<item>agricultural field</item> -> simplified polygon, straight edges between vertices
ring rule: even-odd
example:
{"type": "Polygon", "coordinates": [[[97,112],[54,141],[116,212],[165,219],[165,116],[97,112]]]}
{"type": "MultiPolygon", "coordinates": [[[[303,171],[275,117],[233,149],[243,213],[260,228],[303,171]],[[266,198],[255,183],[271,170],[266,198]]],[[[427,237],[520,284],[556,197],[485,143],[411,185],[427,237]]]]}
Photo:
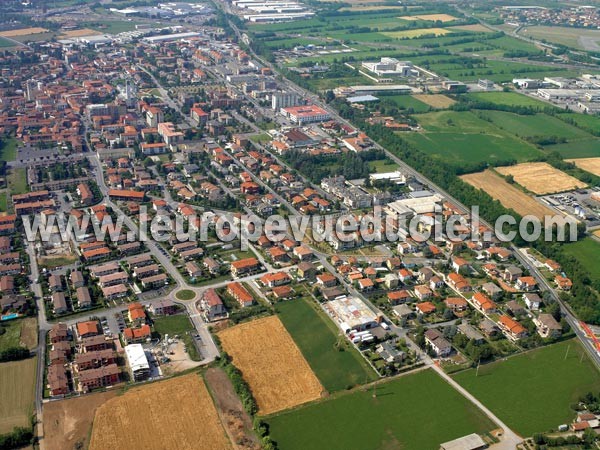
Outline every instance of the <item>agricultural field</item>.
{"type": "Polygon", "coordinates": [[[595,30],[570,27],[546,26],[528,26],[520,32],[523,35],[550,42],[582,50],[593,50],[598,51],[600,48],[600,30],[595,30]]]}
{"type": "Polygon", "coordinates": [[[495,170],[505,176],[512,175],[515,182],[534,194],[541,195],[567,191],[586,187],[586,184],[546,163],[540,162],[534,163],[526,163],[505,167],[500,167],[495,170]],[[551,184],[547,180],[552,180],[551,184]]]}
{"type": "Polygon", "coordinates": [[[80,25],[87,28],[98,31],[102,33],[113,34],[135,30],[136,25],[140,24],[140,22],[130,22],[123,20],[102,20],[104,21],[93,22],[89,22],[81,24],[80,25]]]}
{"type": "Polygon", "coordinates": [[[489,102],[500,105],[540,108],[551,107],[551,105],[544,102],[516,92],[478,92],[474,93],[463,94],[465,97],[479,101],[489,102]]]}
{"type": "Polygon", "coordinates": [[[551,145],[544,148],[549,151],[557,152],[564,158],[583,158],[600,157],[600,139],[596,138],[593,139],[581,140],[574,142],[569,142],[561,144],[551,145]]]}
{"type": "Polygon", "coordinates": [[[469,25],[460,25],[448,27],[448,29],[452,31],[456,30],[461,31],[468,31],[480,33],[481,32],[487,33],[492,32],[492,30],[480,24],[473,24],[469,25]]]}
{"type": "Polygon", "coordinates": [[[567,120],[571,120],[579,127],[597,135],[600,134],[600,116],[595,115],[572,113],[560,113],[559,118],[567,120]]]}
{"type": "Polygon", "coordinates": [[[91,430],[96,410],[107,401],[117,395],[117,391],[102,392],[89,394],[82,397],[59,401],[48,402],[43,404],[44,421],[43,422],[45,447],[51,449],[68,449],[75,448],[79,445],[83,448],[88,448],[91,430]]]}
{"type": "Polygon", "coordinates": [[[208,450],[220,450],[232,448],[221,424],[214,404],[205,384],[198,373],[191,374],[130,389],[122,395],[108,400],[98,408],[95,416],[89,450],[102,450],[110,448],[127,448],[140,447],[178,450],[202,448],[208,450]]]}
{"type": "Polygon", "coordinates": [[[1,37],[0,38],[0,48],[5,48],[14,47],[16,44],[15,43],[5,38],[1,37]]]}
{"type": "Polygon", "coordinates": [[[443,28],[422,28],[424,29],[419,29],[399,31],[382,32],[383,35],[393,38],[417,38],[423,36],[443,36],[452,32],[447,29],[443,28]]]}
{"type": "Polygon", "coordinates": [[[411,20],[418,19],[428,21],[439,21],[444,23],[453,21],[458,19],[457,18],[448,14],[424,14],[426,15],[403,16],[399,17],[400,19],[407,20],[411,20]]]}
{"type": "Polygon", "coordinates": [[[595,175],[600,176],[600,157],[595,157],[593,158],[588,158],[570,159],[565,161],[575,164],[579,168],[595,175]]]}
{"type": "Polygon", "coordinates": [[[36,34],[45,33],[49,31],[47,29],[39,27],[32,27],[28,28],[18,29],[4,31],[0,32],[0,37],[9,37],[11,38],[24,36],[28,36],[36,34]]]}
{"type": "Polygon", "coordinates": [[[600,258],[597,257],[600,253],[600,242],[591,238],[585,238],[573,243],[571,243],[562,247],[563,252],[579,261],[583,267],[587,269],[594,280],[600,279],[600,258]]]}
{"type": "Polygon", "coordinates": [[[224,350],[232,357],[233,364],[242,372],[255,398],[261,415],[270,414],[321,398],[323,387],[278,317],[271,316],[231,327],[218,333],[224,350]]]}
{"type": "Polygon", "coordinates": [[[594,138],[588,133],[555,117],[544,114],[526,115],[520,115],[509,112],[499,111],[486,111],[479,113],[479,116],[488,120],[498,127],[522,138],[542,137],[546,138],[553,136],[566,139],[570,142],[594,138]]]}
{"type": "Polygon", "coordinates": [[[543,205],[516,187],[508,183],[501,177],[489,169],[483,172],[469,174],[461,176],[461,179],[476,188],[484,190],[488,195],[497,200],[505,207],[513,210],[522,216],[530,214],[542,219],[545,215],[554,215],[555,211],[543,205]]]}
{"type": "Polygon", "coordinates": [[[312,306],[307,299],[299,298],[287,302],[277,303],[276,309],[280,319],[298,346],[311,367],[325,388],[331,392],[348,388],[376,379],[376,375],[354,348],[348,345],[345,336],[340,335],[339,331],[335,325],[312,306]]]}
{"type": "Polygon", "coordinates": [[[321,402],[274,416],[268,419],[271,437],[278,443],[280,448],[288,450],[305,450],[355,449],[368,450],[395,449],[438,449],[440,443],[472,433],[483,434],[492,430],[495,426],[485,415],[444,381],[433,370],[425,370],[386,382],[378,383],[376,387],[363,388],[335,396],[321,402]]]}
{"type": "Polygon", "coordinates": [[[486,161],[492,163],[511,160],[525,161],[540,155],[540,151],[533,146],[515,137],[511,134],[479,118],[475,114],[468,112],[443,111],[423,114],[415,117],[425,132],[411,133],[405,133],[401,137],[423,152],[436,156],[451,164],[460,164],[486,161]]]}
{"type": "Polygon", "coordinates": [[[398,108],[405,110],[411,110],[415,113],[427,112],[431,109],[429,105],[417,98],[411,95],[392,95],[390,96],[381,96],[379,97],[381,101],[390,101],[394,103],[398,108]]]}
{"type": "Polygon", "coordinates": [[[30,418],[33,411],[34,395],[36,375],[36,357],[32,357],[24,360],[19,361],[5,362],[0,364],[0,399],[0,434],[8,433],[15,427],[27,427],[31,422],[30,418]]]}
{"type": "Polygon", "coordinates": [[[444,109],[449,107],[456,103],[456,101],[442,94],[416,94],[412,96],[418,100],[434,108],[439,109],[444,109]]]}
{"type": "Polygon", "coordinates": [[[97,35],[102,34],[96,30],[86,28],[82,29],[72,30],[66,31],[62,31],[62,36],[69,38],[70,38],[78,37],[85,36],[97,35]]]}
{"type": "Polygon", "coordinates": [[[582,395],[590,391],[597,393],[600,389],[600,377],[598,371],[575,339],[520,354],[507,359],[480,366],[478,376],[474,368],[454,375],[454,379],[477,398],[511,428],[523,436],[530,436],[534,433],[546,431],[571,422],[575,416],[575,412],[569,407],[582,395]]]}

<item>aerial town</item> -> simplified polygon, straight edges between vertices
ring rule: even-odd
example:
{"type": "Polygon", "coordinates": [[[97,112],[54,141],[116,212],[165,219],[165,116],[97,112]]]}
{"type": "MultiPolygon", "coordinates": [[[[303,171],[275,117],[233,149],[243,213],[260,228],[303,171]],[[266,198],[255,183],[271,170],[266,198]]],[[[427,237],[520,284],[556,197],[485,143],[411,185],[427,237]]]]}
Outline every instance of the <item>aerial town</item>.
{"type": "Polygon", "coordinates": [[[6,0],[0,28],[0,449],[105,450],[143,446],[150,449],[504,450],[595,449],[600,444],[600,7],[539,0],[523,5],[506,1],[288,1],[268,0],[160,1],[6,0]]]}

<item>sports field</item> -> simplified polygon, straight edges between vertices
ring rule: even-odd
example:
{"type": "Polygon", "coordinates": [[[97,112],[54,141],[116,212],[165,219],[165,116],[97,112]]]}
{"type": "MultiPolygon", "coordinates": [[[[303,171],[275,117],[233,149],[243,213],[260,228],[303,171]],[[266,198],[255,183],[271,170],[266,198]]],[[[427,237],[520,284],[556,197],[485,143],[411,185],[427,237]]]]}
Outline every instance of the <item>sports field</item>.
{"type": "Polygon", "coordinates": [[[282,323],[277,316],[271,316],[228,328],[218,333],[225,351],[232,357],[233,363],[242,373],[250,388],[257,403],[260,414],[264,415],[290,408],[320,398],[323,392],[323,387],[282,323]]]}
{"type": "Polygon", "coordinates": [[[36,365],[37,357],[32,357],[24,360],[0,363],[0,434],[8,433],[15,427],[27,427],[30,423],[30,419],[33,409],[36,373],[36,365]]]}
{"type": "Polygon", "coordinates": [[[571,162],[577,166],[577,167],[582,169],[595,175],[600,176],[600,157],[596,157],[594,158],[588,158],[570,159],[565,161],[571,162]]]}
{"type": "Polygon", "coordinates": [[[492,430],[495,426],[486,416],[431,370],[427,370],[414,374],[408,375],[377,385],[376,392],[372,388],[356,390],[350,393],[343,393],[321,402],[268,418],[272,438],[279,444],[279,448],[290,450],[329,450],[334,449],[357,450],[382,450],[386,449],[429,450],[439,448],[440,443],[472,433],[484,433],[492,430]]]}
{"type": "Polygon", "coordinates": [[[596,393],[600,391],[600,375],[579,344],[576,340],[570,340],[561,343],[520,354],[505,360],[480,366],[478,377],[474,368],[455,375],[454,379],[475,396],[487,407],[511,428],[525,437],[570,423],[576,415],[569,407],[582,395],[590,391],[596,393]]]}
{"type": "Polygon", "coordinates": [[[542,219],[545,215],[555,215],[554,211],[538,202],[528,195],[514,186],[508,183],[501,177],[489,169],[483,172],[469,174],[461,176],[461,179],[476,188],[483,190],[494,199],[499,200],[504,207],[512,209],[520,215],[523,216],[530,214],[542,219]]]}
{"type": "Polygon", "coordinates": [[[315,307],[302,297],[288,302],[277,303],[276,307],[279,317],[324,387],[331,392],[361,384],[377,379],[376,375],[354,348],[347,344],[347,339],[339,334],[338,329],[330,320],[315,310],[315,307]]]}
{"type": "Polygon", "coordinates": [[[149,384],[129,390],[122,395],[109,400],[99,407],[95,416],[89,450],[96,450],[138,448],[170,450],[192,450],[200,448],[208,450],[222,450],[232,448],[221,424],[211,397],[200,375],[193,373],[187,375],[149,384]]]}
{"type": "Polygon", "coordinates": [[[514,166],[500,167],[495,169],[504,176],[511,175],[514,177],[514,181],[524,187],[529,191],[539,195],[561,192],[586,187],[587,185],[579,180],[553,167],[547,163],[540,162],[528,163],[519,164],[514,166]]]}

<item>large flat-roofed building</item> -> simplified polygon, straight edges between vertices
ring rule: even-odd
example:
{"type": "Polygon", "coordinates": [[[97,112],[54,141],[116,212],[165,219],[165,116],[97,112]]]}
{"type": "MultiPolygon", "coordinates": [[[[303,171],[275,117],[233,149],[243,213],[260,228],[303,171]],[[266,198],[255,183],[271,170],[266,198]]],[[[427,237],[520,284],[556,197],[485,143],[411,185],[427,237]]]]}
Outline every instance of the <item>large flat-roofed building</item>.
{"type": "Polygon", "coordinates": [[[378,317],[363,301],[356,297],[341,296],[324,304],[325,309],[343,331],[347,333],[351,330],[361,331],[367,329],[375,327],[378,322],[378,317]]]}
{"type": "Polygon", "coordinates": [[[131,344],[124,347],[126,353],[127,363],[131,376],[136,381],[146,380],[150,374],[150,366],[144,350],[142,344],[131,344]]]}
{"type": "Polygon", "coordinates": [[[294,123],[301,125],[308,123],[322,122],[325,121],[330,120],[331,116],[327,111],[320,107],[315,105],[308,105],[304,106],[296,106],[284,108],[281,109],[281,113],[288,118],[294,123]]]}
{"type": "Polygon", "coordinates": [[[363,62],[362,67],[379,76],[385,76],[414,77],[419,76],[419,71],[414,68],[412,62],[408,61],[400,61],[394,58],[386,57],[382,57],[379,62],[363,62]]]}

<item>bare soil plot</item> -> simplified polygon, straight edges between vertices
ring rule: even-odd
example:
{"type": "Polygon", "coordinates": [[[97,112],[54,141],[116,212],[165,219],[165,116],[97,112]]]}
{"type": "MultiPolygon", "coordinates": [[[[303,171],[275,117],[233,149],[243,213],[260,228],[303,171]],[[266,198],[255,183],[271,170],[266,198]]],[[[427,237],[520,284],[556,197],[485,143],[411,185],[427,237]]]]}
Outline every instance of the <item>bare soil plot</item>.
{"type": "Polygon", "coordinates": [[[0,434],[8,433],[15,427],[27,427],[30,423],[30,419],[33,409],[37,358],[34,357],[19,361],[0,363],[0,434]]]}
{"type": "Polygon", "coordinates": [[[205,384],[197,373],[187,375],[134,388],[117,397],[111,399],[98,408],[95,418],[91,437],[90,450],[142,448],[149,450],[222,450],[231,448],[205,384]]]}
{"type": "Polygon", "coordinates": [[[412,96],[422,102],[432,107],[437,108],[444,109],[442,108],[447,108],[453,105],[456,101],[442,94],[416,94],[412,96]]]}
{"type": "Polygon", "coordinates": [[[399,18],[406,20],[412,20],[417,19],[429,21],[433,21],[450,22],[457,19],[457,18],[448,14],[428,14],[424,15],[404,16],[399,18]]]}
{"type": "Polygon", "coordinates": [[[321,397],[324,390],[314,373],[278,317],[272,316],[231,327],[218,333],[225,350],[232,358],[235,365],[241,372],[248,383],[257,402],[260,414],[264,415],[284,410],[321,397]]]}
{"type": "Polygon", "coordinates": [[[259,450],[261,446],[258,438],[253,431],[253,421],[244,409],[242,404],[235,392],[232,384],[226,373],[221,368],[215,367],[207,370],[205,374],[205,381],[212,395],[221,420],[231,440],[238,449],[251,450],[259,450]]]}
{"type": "Polygon", "coordinates": [[[77,398],[59,401],[48,402],[43,405],[43,425],[44,431],[43,446],[48,449],[72,449],[79,445],[83,448],[87,448],[89,444],[90,433],[96,410],[107,401],[117,395],[116,390],[98,393],[90,394],[77,398]]]}
{"type": "Polygon", "coordinates": [[[67,31],[63,31],[61,32],[62,36],[68,37],[70,38],[74,37],[89,36],[102,34],[102,33],[96,30],[85,28],[83,29],[71,30],[67,31]]]}
{"type": "Polygon", "coordinates": [[[48,32],[49,30],[39,27],[31,27],[29,28],[10,30],[0,32],[0,36],[7,37],[29,36],[30,35],[48,32]]]}
{"type": "Polygon", "coordinates": [[[600,229],[595,231],[594,230],[593,234],[598,237],[600,238],[600,229]]]}
{"type": "Polygon", "coordinates": [[[508,183],[501,177],[490,170],[485,170],[487,171],[460,176],[462,180],[479,189],[483,190],[495,199],[499,200],[502,205],[515,211],[522,216],[530,214],[542,219],[546,215],[552,215],[557,214],[553,210],[539,203],[531,197],[517,188],[508,183]]]}
{"type": "Polygon", "coordinates": [[[600,176],[600,157],[594,157],[590,158],[586,158],[570,159],[565,161],[575,164],[579,168],[595,175],[600,176]]]}
{"type": "Polygon", "coordinates": [[[586,187],[586,184],[546,163],[540,162],[534,163],[524,163],[513,166],[501,167],[495,169],[503,175],[513,175],[515,182],[519,184],[535,194],[542,195],[576,189],[586,187]]]}
{"type": "Polygon", "coordinates": [[[20,340],[21,344],[27,348],[32,349],[36,347],[38,342],[38,335],[37,318],[26,318],[21,321],[20,340]]]}

